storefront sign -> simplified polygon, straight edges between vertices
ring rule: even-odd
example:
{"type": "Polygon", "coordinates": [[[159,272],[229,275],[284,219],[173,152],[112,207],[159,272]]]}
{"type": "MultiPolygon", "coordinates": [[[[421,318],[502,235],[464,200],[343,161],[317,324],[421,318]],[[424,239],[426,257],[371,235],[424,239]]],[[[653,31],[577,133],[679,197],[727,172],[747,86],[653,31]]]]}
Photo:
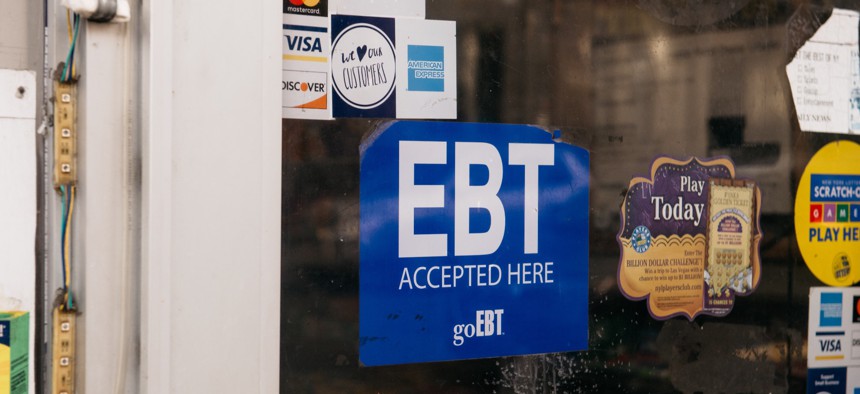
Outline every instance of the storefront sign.
{"type": "Polygon", "coordinates": [[[821,281],[830,286],[849,286],[860,281],[860,145],[850,141],[837,141],[828,144],[818,151],[809,162],[801,178],[795,200],[795,227],[797,242],[805,262],[813,274],[821,281]]]}
{"type": "Polygon", "coordinates": [[[400,121],[383,125],[362,143],[360,173],[360,361],[369,366],[582,350],[587,348],[589,167],[588,152],[579,147],[553,141],[550,133],[532,126],[400,121]]]}
{"type": "Polygon", "coordinates": [[[786,67],[801,131],[860,134],[860,62],[858,62],[858,24],[860,13],[834,8],[831,16],[818,30],[797,52],[794,58],[786,67]]]}
{"type": "Polygon", "coordinates": [[[860,391],[860,318],[860,288],[844,288],[814,287],[810,289],[807,360],[808,366],[807,393],[814,394],[824,393],[835,394],[854,394],[860,391]]]}
{"type": "Polygon", "coordinates": [[[621,291],[628,298],[634,300],[648,299],[648,310],[654,318],[661,320],[680,315],[691,319],[700,314],[725,316],[732,310],[736,296],[749,295],[756,288],[760,278],[759,244],[762,237],[759,224],[760,192],[754,182],[735,179],[734,164],[727,158],[679,160],[662,156],[653,162],[649,178],[636,177],[630,183],[621,211],[622,225],[618,238],[621,249],[618,280],[621,291]]]}
{"type": "Polygon", "coordinates": [[[332,119],[329,75],[330,71],[330,44],[328,0],[283,0],[283,24],[282,113],[283,118],[308,119],[332,119]]]}

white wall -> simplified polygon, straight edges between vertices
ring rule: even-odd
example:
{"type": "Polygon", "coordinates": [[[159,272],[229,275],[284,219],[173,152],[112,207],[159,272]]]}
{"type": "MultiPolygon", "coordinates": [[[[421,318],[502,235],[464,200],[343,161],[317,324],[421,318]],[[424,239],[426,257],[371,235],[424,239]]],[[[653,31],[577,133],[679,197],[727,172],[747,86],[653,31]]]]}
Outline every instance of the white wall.
{"type": "Polygon", "coordinates": [[[30,343],[31,349],[29,382],[31,393],[34,389],[35,354],[32,350],[35,342],[36,312],[36,264],[35,253],[36,227],[36,149],[35,120],[37,91],[35,72],[0,69],[0,185],[6,186],[0,196],[0,269],[0,311],[29,311],[30,343]]]}
{"type": "MultiPolygon", "coordinates": [[[[127,25],[86,23],[79,42],[79,106],[78,110],[79,142],[78,162],[79,168],[78,198],[73,221],[73,283],[79,306],[77,389],[90,393],[115,392],[118,386],[125,394],[137,388],[137,371],[136,367],[139,316],[137,299],[139,276],[135,274],[139,260],[136,248],[140,234],[137,203],[140,197],[140,179],[135,175],[137,154],[133,142],[137,127],[132,110],[138,101],[133,95],[136,72],[133,59],[134,43],[127,35],[132,27],[127,25]]],[[[65,15],[63,11],[61,18],[65,26],[65,15]]]]}
{"type": "Polygon", "coordinates": [[[42,56],[43,26],[41,22],[43,7],[42,1],[26,0],[3,0],[0,4],[0,42],[0,68],[4,68],[22,70],[41,71],[42,56]]]}
{"type": "Polygon", "coordinates": [[[142,393],[275,393],[278,389],[280,267],[280,210],[281,160],[280,99],[281,1],[271,0],[230,2],[169,0],[143,3],[143,221],[141,317],[142,393]]]}
{"type": "Polygon", "coordinates": [[[42,246],[37,241],[37,148],[36,125],[37,109],[42,100],[41,87],[43,25],[41,21],[43,6],[42,1],[22,0],[1,0],[0,5],[0,84],[0,184],[8,185],[0,196],[0,264],[0,310],[27,310],[30,314],[30,391],[35,393],[36,365],[37,321],[42,296],[36,292],[37,269],[36,248],[42,246]],[[21,95],[16,94],[17,86],[25,86],[26,92],[21,95]]]}

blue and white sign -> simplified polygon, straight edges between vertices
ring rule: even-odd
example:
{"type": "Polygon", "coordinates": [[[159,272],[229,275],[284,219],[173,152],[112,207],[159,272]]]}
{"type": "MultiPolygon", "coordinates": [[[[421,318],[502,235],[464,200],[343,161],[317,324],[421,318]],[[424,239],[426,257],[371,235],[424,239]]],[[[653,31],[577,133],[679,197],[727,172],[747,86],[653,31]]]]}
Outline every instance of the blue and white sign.
{"type": "Polygon", "coordinates": [[[456,23],[452,21],[386,18],[348,15],[333,15],[331,19],[331,76],[334,94],[332,101],[333,114],[335,118],[357,117],[413,119],[453,119],[457,117],[456,36],[456,23]]]}
{"type": "Polygon", "coordinates": [[[807,394],[860,394],[860,322],[856,317],[860,315],[860,287],[810,287],[807,356],[808,375],[807,394]]]}
{"type": "Polygon", "coordinates": [[[587,348],[588,288],[589,154],[582,148],[554,141],[551,134],[534,126],[402,121],[384,124],[361,145],[360,218],[360,361],[368,366],[440,361],[583,350],[587,348]]]}

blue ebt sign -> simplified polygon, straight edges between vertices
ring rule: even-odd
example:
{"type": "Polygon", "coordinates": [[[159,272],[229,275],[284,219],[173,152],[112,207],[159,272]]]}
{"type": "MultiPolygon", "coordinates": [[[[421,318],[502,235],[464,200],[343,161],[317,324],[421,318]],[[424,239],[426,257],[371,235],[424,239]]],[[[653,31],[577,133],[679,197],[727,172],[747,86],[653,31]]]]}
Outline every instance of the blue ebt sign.
{"type": "Polygon", "coordinates": [[[552,134],[534,126],[402,121],[383,124],[361,144],[360,191],[360,361],[367,366],[428,362],[583,350],[587,348],[588,287],[589,154],[585,149],[553,140],[552,134]]]}

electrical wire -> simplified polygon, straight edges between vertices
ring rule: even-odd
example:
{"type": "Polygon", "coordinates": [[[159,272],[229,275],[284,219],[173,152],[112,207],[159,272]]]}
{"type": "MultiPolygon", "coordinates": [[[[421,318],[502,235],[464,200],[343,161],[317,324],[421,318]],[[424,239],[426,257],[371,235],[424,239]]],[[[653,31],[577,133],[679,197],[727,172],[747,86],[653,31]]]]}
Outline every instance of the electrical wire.
{"type": "Polygon", "coordinates": [[[67,11],[67,20],[69,39],[69,50],[67,54],[65,64],[63,68],[63,72],[61,77],[61,81],[67,82],[72,80],[76,72],[76,66],[74,57],[81,21],[80,15],[67,11]]]}
{"type": "Polygon", "coordinates": [[[76,67],[77,63],[74,59],[74,56],[77,48],[76,45],[80,28],[81,20],[81,16],[78,14],[74,14],[74,35],[72,45],[71,74],[68,78],[70,80],[75,77],[77,71],[76,67]]]}
{"type": "MultiPolygon", "coordinates": [[[[61,197],[61,208],[62,212],[61,223],[61,240],[65,239],[66,225],[66,221],[67,217],[66,212],[66,191],[65,186],[61,185],[60,187],[61,197]]],[[[64,293],[67,291],[69,282],[68,281],[66,266],[65,253],[65,243],[61,241],[61,258],[63,281],[63,287],[64,293]]]]}
{"type": "MultiPolygon", "coordinates": [[[[73,293],[71,287],[72,278],[71,257],[71,228],[76,190],[76,185],[60,185],[62,210],[61,229],[60,239],[61,243],[61,259],[63,275],[63,309],[74,310],[75,306],[73,293]]],[[[68,10],[66,14],[69,43],[69,49],[65,61],[60,79],[61,82],[70,82],[74,79],[77,72],[75,58],[76,47],[80,30],[81,16],[68,10]]]]}
{"type": "Polygon", "coordinates": [[[73,216],[76,193],[76,185],[70,185],[69,188],[68,208],[63,242],[64,246],[66,279],[67,281],[66,287],[67,301],[67,306],[68,310],[75,310],[74,303],[73,293],[71,289],[71,232],[69,229],[73,216]]]}
{"type": "Polygon", "coordinates": [[[60,185],[62,210],[61,231],[61,258],[63,277],[63,300],[64,308],[70,310],[74,310],[74,301],[73,294],[71,287],[72,272],[71,267],[71,222],[73,217],[75,194],[76,196],[76,186],[72,185],[60,185]]]}
{"type": "MultiPolygon", "coordinates": [[[[74,184],[60,186],[62,210],[61,229],[60,239],[61,243],[61,259],[63,275],[63,308],[70,310],[75,310],[74,298],[71,286],[72,279],[71,256],[71,231],[76,189],[74,184]]],[[[65,61],[60,79],[61,82],[70,82],[74,79],[77,72],[75,58],[76,47],[80,30],[81,16],[68,10],[66,13],[69,48],[65,61]]]]}
{"type": "Polygon", "coordinates": [[[73,44],[72,43],[73,35],[71,17],[71,12],[68,8],[66,11],[67,28],[68,32],[69,45],[73,44]]]}

